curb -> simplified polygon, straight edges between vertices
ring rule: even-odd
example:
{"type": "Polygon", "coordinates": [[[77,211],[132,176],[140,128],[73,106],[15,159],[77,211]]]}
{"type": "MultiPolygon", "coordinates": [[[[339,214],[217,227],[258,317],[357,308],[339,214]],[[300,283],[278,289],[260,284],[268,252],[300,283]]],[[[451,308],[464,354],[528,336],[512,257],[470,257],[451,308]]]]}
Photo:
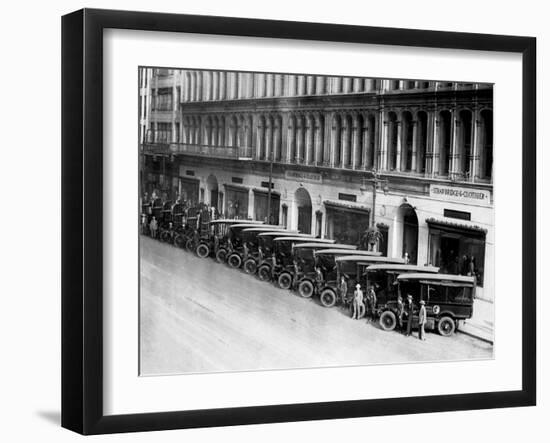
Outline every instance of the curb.
{"type": "Polygon", "coordinates": [[[468,332],[461,329],[457,329],[457,332],[459,332],[463,334],[482,341],[492,345],[494,345],[494,341],[481,336],[477,335],[474,333],[468,332]]]}

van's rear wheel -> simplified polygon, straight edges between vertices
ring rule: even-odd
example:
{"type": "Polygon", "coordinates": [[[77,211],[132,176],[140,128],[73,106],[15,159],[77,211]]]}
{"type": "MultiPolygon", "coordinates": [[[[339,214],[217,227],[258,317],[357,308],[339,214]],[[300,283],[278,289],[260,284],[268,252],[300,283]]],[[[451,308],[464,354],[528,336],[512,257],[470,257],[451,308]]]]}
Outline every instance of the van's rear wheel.
{"type": "Polygon", "coordinates": [[[278,284],[281,289],[285,289],[286,290],[290,289],[290,288],[292,284],[292,277],[288,272],[287,274],[286,272],[281,274],[278,278],[278,284]]]}
{"type": "Polygon", "coordinates": [[[230,267],[234,268],[238,268],[241,266],[242,262],[242,261],[239,255],[235,253],[232,253],[228,258],[228,263],[230,267]]]}
{"type": "Polygon", "coordinates": [[[255,260],[253,259],[247,259],[244,264],[244,268],[245,272],[252,275],[256,273],[257,269],[257,265],[255,260]]]}
{"type": "Polygon", "coordinates": [[[201,258],[206,258],[209,256],[210,252],[210,250],[207,244],[203,243],[202,243],[200,244],[199,244],[196,250],[197,255],[201,258]]]}
{"type": "Polygon", "coordinates": [[[269,281],[271,278],[271,271],[269,266],[267,266],[263,265],[265,266],[261,266],[258,271],[258,276],[261,281],[269,281]]]}
{"type": "Polygon", "coordinates": [[[314,290],[314,286],[312,282],[308,280],[304,280],[299,283],[298,288],[298,292],[301,296],[305,298],[309,298],[313,296],[314,290]]]}
{"type": "Polygon", "coordinates": [[[391,311],[384,311],[381,315],[379,319],[379,323],[382,329],[386,331],[391,331],[395,329],[397,323],[397,319],[395,314],[391,311]]]}
{"type": "Polygon", "coordinates": [[[225,263],[226,261],[227,256],[227,252],[225,249],[221,249],[217,251],[216,256],[216,260],[220,263],[225,263]]]}
{"type": "Polygon", "coordinates": [[[451,317],[445,316],[439,320],[437,327],[439,334],[446,337],[450,336],[454,333],[455,329],[455,323],[454,321],[451,317]]]}
{"type": "Polygon", "coordinates": [[[178,234],[175,238],[174,242],[178,248],[183,248],[185,247],[186,239],[184,235],[178,234]]]}
{"type": "Polygon", "coordinates": [[[187,240],[185,244],[186,249],[190,252],[194,252],[195,248],[195,242],[191,238],[187,240]]]}
{"type": "Polygon", "coordinates": [[[331,289],[325,289],[321,292],[320,296],[320,300],[323,306],[328,307],[332,307],[336,304],[337,296],[336,298],[336,293],[331,289]]]}

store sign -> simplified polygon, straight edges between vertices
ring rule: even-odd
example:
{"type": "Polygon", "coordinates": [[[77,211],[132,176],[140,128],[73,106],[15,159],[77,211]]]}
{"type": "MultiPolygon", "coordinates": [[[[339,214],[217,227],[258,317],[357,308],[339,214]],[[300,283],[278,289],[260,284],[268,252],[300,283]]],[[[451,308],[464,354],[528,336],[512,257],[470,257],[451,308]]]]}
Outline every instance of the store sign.
{"type": "Polygon", "coordinates": [[[318,183],[322,183],[322,174],[302,171],[287,170],[285,173],[285,178],[292,180],[310,182],[318,183]]]}
{"type": "Polygon", "coordinates": [[[489,206],[491,204],[490,199],[490,192],[486,190],[440,185],[431,184],[430,187],[430,197],[440,200],[455,202],[466,204],[473,204],[489,206]]]}

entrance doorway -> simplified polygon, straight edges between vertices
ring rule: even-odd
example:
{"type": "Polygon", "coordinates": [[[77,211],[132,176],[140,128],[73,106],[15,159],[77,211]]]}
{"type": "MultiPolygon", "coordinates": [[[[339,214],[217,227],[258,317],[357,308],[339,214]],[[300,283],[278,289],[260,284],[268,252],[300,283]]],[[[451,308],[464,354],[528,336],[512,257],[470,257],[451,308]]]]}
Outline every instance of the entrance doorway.
{"type": "Polygon", "coordinates": [[[213,175],[209,175],[206,181],[208,193],[209,200],[209,204],[219,210],[219,200],[218,183],[217,178],[213,175]]]}
{"type": "Polygon", "coordinates": [[[417,264],[418,248],[418,218],[414,209],[410,204],[404,204],[399,207],[397,217],[397,223],[398,231],[401,230],[401,237],[402,241],[401,256],[405,258],[405,254],[408,254],[410,264],[417,264]]]}
{"type": "Polygon", "coordinates": [[[295,198],[298,218],[297,222],[297,226],[298,230],[302,233],[311,234],[312,214],[312,205],[310,196],[307,190],[303,188],[298,188],[295,194],[295,198]]]}

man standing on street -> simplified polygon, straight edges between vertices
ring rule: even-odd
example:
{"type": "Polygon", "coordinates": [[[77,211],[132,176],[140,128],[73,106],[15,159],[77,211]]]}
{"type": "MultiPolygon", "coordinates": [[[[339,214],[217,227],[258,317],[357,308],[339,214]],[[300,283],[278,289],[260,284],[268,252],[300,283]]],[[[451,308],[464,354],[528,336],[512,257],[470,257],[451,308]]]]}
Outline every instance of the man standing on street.
{"type": "Polygon", "coordinates": [[[365,308],[363,299],[364,295],[362,290],[360,284],[356,284],[356,288],[354,292],[353,307],[353,312],[352,319],[356,319],[358,320],[363,317],[365,312],[365,308]]]}
{"type": "Polygon", "coordinates": [[[403,325],[404,305],[403,300],[401,294],[399,294],[397,298],[397,314],[399,329],[402,334],[403,332],[403,325]]]}
{"type": "Polygon", "coordinates": [[[424,336],[425,334],[425,326],[427,314],[426,316],[425,300],[421,300],[420,302],[419,317],[419,327],[418,336],[420,340],[426,340],[424,336]]]}
{"type": "Polygon", "coordinates": [[[408,294],[410,295],[407,295],[407,301],[405,310],[407,317],[407,327],[406,336],[410,336],[412,333],[412,324],[414,311],[413,300],[412,295],[408,294]]]}

